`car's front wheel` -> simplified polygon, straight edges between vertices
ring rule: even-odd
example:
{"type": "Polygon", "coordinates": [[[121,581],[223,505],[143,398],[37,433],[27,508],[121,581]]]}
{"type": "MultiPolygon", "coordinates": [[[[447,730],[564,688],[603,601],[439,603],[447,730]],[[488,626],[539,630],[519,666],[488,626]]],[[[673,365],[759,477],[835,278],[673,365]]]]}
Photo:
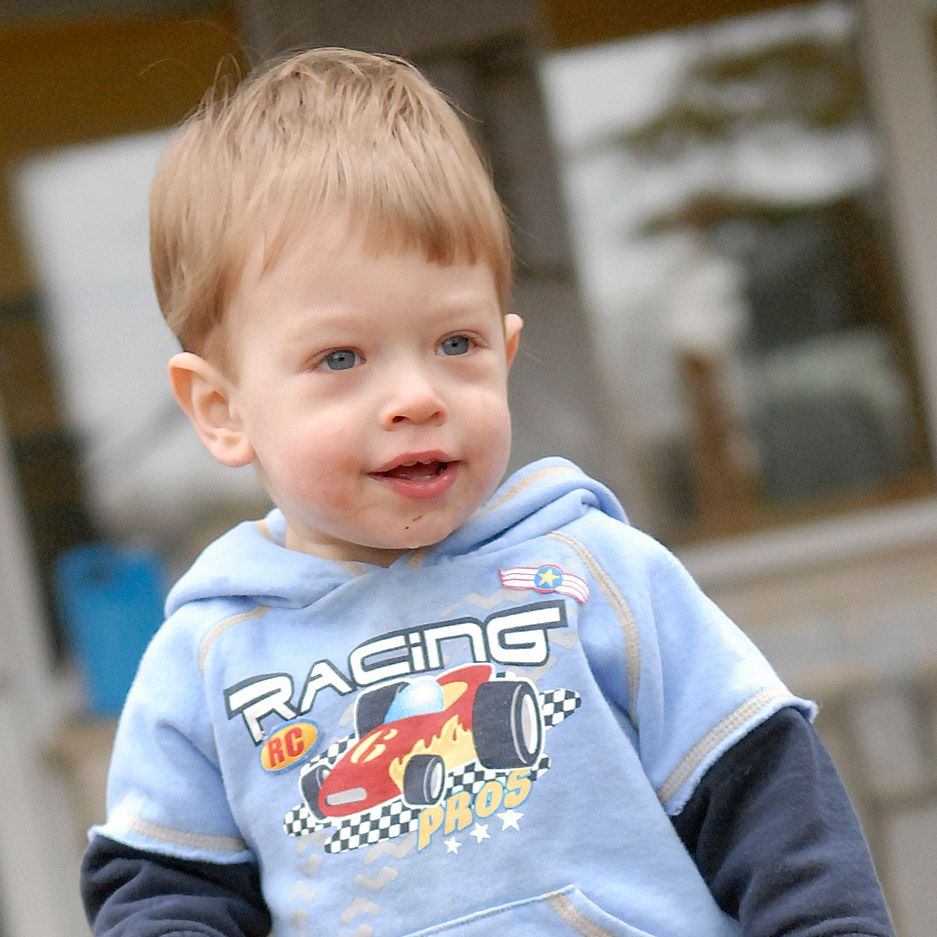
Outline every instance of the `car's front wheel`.
{"type": "Polygon", "coordinates": [[[445,785],[445,763],[439,755],[418,754],[410,757],[404,772],[403,799],[410,806],[421,807],[433,805],[441,800],[445,785]]]}
{"type": "Polygon", "coordinates": [[[303,798],[310,812],[319,819],[325,819],[325,815],[319,804],[319,793],[328,770],[324,764],[320,763],[303,767],[300,779],[300,787],[303,798]]]}

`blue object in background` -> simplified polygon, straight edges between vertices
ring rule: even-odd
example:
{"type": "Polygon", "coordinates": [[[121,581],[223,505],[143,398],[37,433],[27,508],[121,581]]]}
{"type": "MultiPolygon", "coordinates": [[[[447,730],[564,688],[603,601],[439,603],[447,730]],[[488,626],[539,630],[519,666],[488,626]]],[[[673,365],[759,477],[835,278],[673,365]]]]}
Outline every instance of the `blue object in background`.
{"type": "Polygon", "coordinates": [[[57,559],[55,571],[56,590],[65,632],[82,675],[88,710],[91,715],[105,717],[115,716],[120,712],[144,649],[162,621],[165,592],[162,566],[157,556],[150,551],[122,548],[107,544],[89,544],[70,549],[57,559]]]}

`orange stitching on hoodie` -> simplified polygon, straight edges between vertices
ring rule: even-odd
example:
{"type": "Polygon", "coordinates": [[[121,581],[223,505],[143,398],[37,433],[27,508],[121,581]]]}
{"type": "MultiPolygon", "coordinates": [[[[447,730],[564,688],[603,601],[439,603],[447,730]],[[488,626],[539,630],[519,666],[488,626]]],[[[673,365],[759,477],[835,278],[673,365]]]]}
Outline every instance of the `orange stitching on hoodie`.
{"type": "Polygon", "coordinates": [[[231,627],[242,622],[263,617],[270,609],[265,606],[259,606],[251,611],[239,614],[223,620],[214,626],[204,638],[200,647],[198,661],[199,674],[203,674],[207,655],[216,640],[227,630],[231,627]]]}

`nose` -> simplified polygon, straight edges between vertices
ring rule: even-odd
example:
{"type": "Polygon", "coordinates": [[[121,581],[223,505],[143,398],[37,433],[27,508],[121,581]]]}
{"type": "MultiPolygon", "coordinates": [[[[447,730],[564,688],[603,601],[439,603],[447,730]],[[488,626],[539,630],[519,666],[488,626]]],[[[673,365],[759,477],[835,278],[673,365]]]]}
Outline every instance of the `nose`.
{"type": "Polygon", "coordinates": [[[447,414],[447,408],[442,396],[428,376],[412,370],[406,373],[397,375],[392,384],[381,411],[381,423],[383,427],[389,429],[399,425],[414,424],[437,424],[445,421],[447,414]]]}

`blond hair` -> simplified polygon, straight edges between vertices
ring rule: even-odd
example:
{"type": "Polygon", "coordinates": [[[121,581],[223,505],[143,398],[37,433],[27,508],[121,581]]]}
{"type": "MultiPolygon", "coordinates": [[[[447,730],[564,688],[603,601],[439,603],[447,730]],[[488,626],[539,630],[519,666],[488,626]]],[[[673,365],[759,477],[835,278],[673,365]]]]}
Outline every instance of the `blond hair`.
{"type": "Polygon", "coordinates": [[[154,178],[150,203],[151,258],[157,297],[166,320],[184,349],[225,358],[219,327],[243,272],[248,253],[261,243],[266,267],[273,263],[292,232],[322,218],[345,217],[370,250],[420,249],[432,263],[481,262],[490,264],[504,309],[511,289],[511,257],[506,219],[488,172],[460,117],[443,97],[411,64],[391,56],[328,48],[305,51],[260,68],[229,93],[210,92],[164,153],[154,178]]]}

